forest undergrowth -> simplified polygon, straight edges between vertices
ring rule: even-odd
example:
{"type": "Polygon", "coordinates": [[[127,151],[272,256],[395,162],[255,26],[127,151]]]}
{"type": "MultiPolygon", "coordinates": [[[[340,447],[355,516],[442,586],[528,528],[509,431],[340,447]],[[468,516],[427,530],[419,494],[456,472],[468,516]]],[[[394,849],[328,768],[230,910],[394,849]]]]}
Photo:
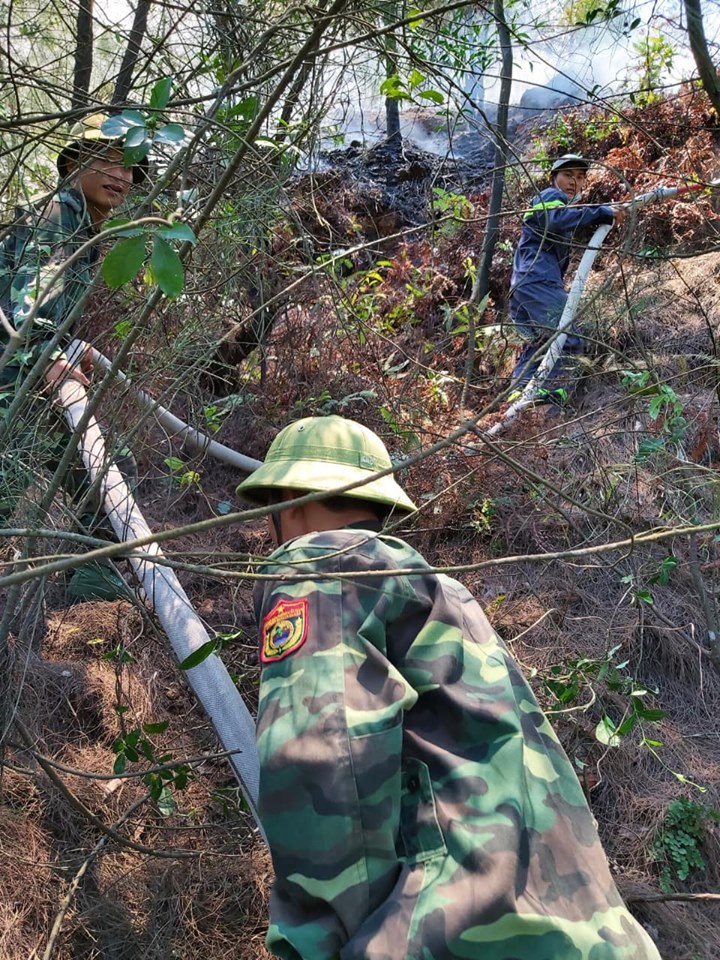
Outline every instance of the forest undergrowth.
{"type": "MultiPolygon", "coordinates": [[[[713,523],[720,502],[718,410],[720,395],[717,196],[653,207],[610,240],[593,273],[581,321],[589,343],[578,391],[561,417],[548,416],[544,406],[525,412],[499,441],[470,435],[398,474],[420,511],[403,535],[435,565],[457,571],[521,664],[560,735],[592,806],[619,888],[669,960],[715,960],[720,954],[720,904],[672,897],[720,892],[720,661],[711,653],[720,587],[720,538],[712,531],[642,540],[647,531],[713,523]]],[[[144,607],[100,601],[67,606],[60,577],[48,583],[48,616],[41,657],[14,638],[18,730],[6,751],[0,808],[0,958],[43,957],[50,933],[56,958],[262,958],[271,866],[211,730],[189,693],[161,632],[144,607]]],[[[324,170],[285,182],[268,239],[252,256],[257,284],[221,294],[210,266],[228,211],[215,218],[193,255],[186,296],[163,308],[132,360],[136,382],[190,422],[243,453],[261,459],[278,427],[299,416],[341,412],[379,431],[396,457],[404,458],[446,437],[469,417],[485,428],[500,417],[519,341],[505,322],[512,247],[531,189],[519,166],[508,174],[502,227],[485,312],[479,312],[472,382],[463,394],[471,290],[489,192],[444,181],[436,161],[430,159],[413,190],[424,190],[427,224],[395,204],[392,192],[324,170]]],[[[522,130],[526,162],[572,149],[604,160],[590,181],[590,200],[619,199],[680,177],[713,178],[718,168],[717,128],[703,95],[689,89],[676,99],[619,114],[586,108],[542,118],[522,130]]],[[[271,550],[263,521],[181,536],[168,551],[192,600],[251,708],[258,684],[250,560],[271,550]]],[[[237,472],[181,448],[120,391],[113,403],[115,428],[139,439],[140,503],[152,529],[170,529],[242,508],[234,493],[237,472]]],[[[84,335],[111,354],[136,289],[115,295],[109,316],[104,292],[89,312],[84,335]]]]}

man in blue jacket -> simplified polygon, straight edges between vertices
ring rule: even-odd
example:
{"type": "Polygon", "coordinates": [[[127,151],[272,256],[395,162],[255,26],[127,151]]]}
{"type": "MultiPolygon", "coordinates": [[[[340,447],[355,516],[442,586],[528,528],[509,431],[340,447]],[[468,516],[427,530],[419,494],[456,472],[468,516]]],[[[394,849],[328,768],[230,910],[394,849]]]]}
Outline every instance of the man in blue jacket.
{"type": "MultiPolygon", "coordinates": [[[[586,182],[590,161],[577,154],[565,154],[551,166],[551,185],[533,198],[531,208],[524,213],[521,237],[514,257],[510,301],[510,315],[519,333],[526,341],[513,372],[513,378],[519,387],[526,385],[536,372],[542,357],[537,354],[551,338],[558,325],[567,300],[564,279],[570,259],[574,233],[578,228],[620,223],[625,217],[624,207],[617,205],[580,206],[578,202],[586,182]]],[[[561,402],[566,395],[568,375],[573,356],[582,352],[582,341],[574,324],[569,330],[563,351],[545,385],[544,399],[550,402],[561,402]]]]}

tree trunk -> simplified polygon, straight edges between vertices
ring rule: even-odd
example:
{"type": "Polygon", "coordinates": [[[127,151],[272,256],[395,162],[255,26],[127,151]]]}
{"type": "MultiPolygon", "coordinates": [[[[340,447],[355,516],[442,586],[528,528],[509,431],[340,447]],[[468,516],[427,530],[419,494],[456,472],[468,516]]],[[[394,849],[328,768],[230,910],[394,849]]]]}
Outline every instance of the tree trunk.
{"type": "Polygon", "coordinates": [[[71,105],[72,109],[88,106],[88,96],[92,70],[93,54],[93,0],[80,0],[76,23],[76,44],[74,61],[73,86],[71,105]]]}
{"type": "MultiPolygon", "coordinates": [[[[307,59],[300,69],[287,95],[281,112],[276,140],[283,142],[286,138],[293,112],[297,105],[302,92],[315,66],[315,55],[320,43],[319,35],[316,42],[308,52],[307,59]]],[[[319,0],[317,9],[324,12],[327,7],[328,0],[319,0]]]]}
{"type": "Polygon", "coordinates": [[[510,32],[505,17],[503,0],[494,0],[494,14],[497,26],[502,58],[500,95],[496,122],[493,131],[495,143],[494,166],[490,201],[486,226],[476,283],[475,303],[479,303],[488,292],[491,263],[499,230],[505,171],[507,160],[507,137],[509,106],[512,82],[513,57],[510,32]]]}
{"type": "Polygon", "coordinates": [[[146,32],[147,22],[151,0],[138,0],[131,31],[127,46],[124,54],[111,104],[120,104],[126,101],[131,89],[133,73],[141,50],[141,46],[146,32]]]}
{"type": "Polygon", "coordinates": [[[401,144],[401,139],[399,109],[399,103],[397,99],[391,98],[386,98],[386,128],[387,140],[393,146],[398,148],[401,144]]]}
{"type": "Polygon", "coordinates": [[[491,265],[499,231],[505,172],[507,160],[507,137],[509,106],[512,83],[513,58],[511,36],[505,17],[504,0],[493,0],[493,14],[497,27],[501,53],[501,82],[497,118],[492,130],[495,143],[494,166],[490,200],[484,236],[477,271],[470,298],[470,310],[468,322],[468,352],[462,401],[464,405],[474,365],[475,353],[475,314],[472,307],[480,303],[488,293],[491,265]]]}
{"type": "Polygon", "coordinates": [[[711,101],[716,113],[720,118],[720,82],[709,52],[705,35],[700,0],[684,0],[687,17],[687,26],[690,45],[703,87],[711,101]]]}
{"type": "MultiPolygon", "coordinates": [[[[385,103],[386,125],[386,135],[388,143],[395,148],[399,148],[401,144],[399,102],[396,98],[387,97],[385,103]]],[[[386,77],[389,78],[397,74],[397,42],[395,36],[391,33],[386,33],[384,41],[386,77]]],[[[382,4],[383,12],[383,22],[387,26],[396,20],[394,3],[386,3],[382,4]]]]}

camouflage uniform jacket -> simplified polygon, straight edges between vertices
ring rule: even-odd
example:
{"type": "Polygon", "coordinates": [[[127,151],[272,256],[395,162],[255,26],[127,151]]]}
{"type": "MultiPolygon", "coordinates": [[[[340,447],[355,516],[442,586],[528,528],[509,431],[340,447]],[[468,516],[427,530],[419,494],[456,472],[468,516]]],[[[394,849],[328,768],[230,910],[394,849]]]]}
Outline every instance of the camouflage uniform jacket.
{"type": "MultiPolygon", "coordinates": [[[[89,215],[82,192],[66,187],[52,197],[36,205],[18,210],[15,221],[0,241],[0,306],[16,330],[21,327],[37,298],[60,266],[96,233],[89,215]]],[[[43,299],[26,342],[21,351],[49,340],[86,292],[92,282],[92,269],[98,258],[97,245],[92,245],[56,281],[43,299]]],[[[0,349],[7,341],[7,336],[0,326],[0,349]]]]}
{"type": "Polygon", "coordinates": [[[276,875],[271,901],[268,946],[278,957],[299,960],[660,960],[652,941],[625,908],[613,882],[590,811],[570,763],[519,670],[468,591],[452,578],[431,574],[422,556],[398,539],[349,528],[297,538],[273,553],[263,573],[323,575],[321,580],[259,581],[256,593],[262,667],[257,737],[261,764],[260,813],[268,837],[276,875]],[[409,568],[418,573],[391,577],[383,572],[409,568]],[[354,573],[378,570],[378,575],[360,579],[354,573]]]}

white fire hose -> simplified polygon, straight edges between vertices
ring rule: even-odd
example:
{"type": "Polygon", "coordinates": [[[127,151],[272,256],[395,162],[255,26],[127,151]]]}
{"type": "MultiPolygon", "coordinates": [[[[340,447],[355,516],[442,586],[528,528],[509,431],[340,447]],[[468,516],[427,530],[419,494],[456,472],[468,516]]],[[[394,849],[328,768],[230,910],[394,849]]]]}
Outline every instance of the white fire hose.
{"type": "MultiPolygon", "coordinates": [[[[119,380],[128,384],[141,405],[154,413],[161,424],[175,435],[181,438],[192,449],[199,452],[205,452],[220,460],[249,474],[261,465],[261,461],[246,456],[210,438],[197,429],[186,424],[144,391],[134,386],[126,374],[119,370],[114,372],[119,380]]],[[[111,369],[111,362],[101,353],[83,341],[73,340],[66,352],[68,356],[78,362],[87,351],[91,357],[93,363],[107,370],[111,369]]]]}
{"type": "MultiPolygon", "coordinates": [[[[520,412],[533,403],[552,371],[564,347],[567,337],[567,332],[571,326],[586,282],[595,259],[612,225],[603,224],[596,229],[583,255],[569,292],[566,304],[557,327],[557,333],[548,348],[535,374],[523,389],[521,396],[508,407],[502,419],[485,432],[488,437],[495,436],[504,431],[520,412]]],[[[626,205],[629,210],[659,200],[672,198],[686,193],[720,186],[720,179],[709,183],[691,183],[675,187],[660,187],[637,197],[626,205]]]]}
{"type": "MultiPolygon", "coordinates": [[[[256,806],[259,786],[259,760],[256,748],[254,721],[222,661],[216,655],[210,655],[198,665],[186,671],[187,680],[207,714],[229,758],[236,777],[261,832],[256,806]]],[[[193,608],[174,571],[154,562],[153,558],[162,557],[162,551],[155,543],[136,549],[144,558],[134,557],[129,560],[180,662],[211,640],[193,608]]],[[[93,481],[102,476],[100,491],[104,507],[120,542],[150,536],[151,532],[118,468],[109,462],[104,440],[96,419],[92,416],[82,437],[80,448],[83,461],[93,481]]],[[[70,426],[74,431],[87,406],[87,393],[77,381],[67,380],[56,391],[70,426]]]]}

